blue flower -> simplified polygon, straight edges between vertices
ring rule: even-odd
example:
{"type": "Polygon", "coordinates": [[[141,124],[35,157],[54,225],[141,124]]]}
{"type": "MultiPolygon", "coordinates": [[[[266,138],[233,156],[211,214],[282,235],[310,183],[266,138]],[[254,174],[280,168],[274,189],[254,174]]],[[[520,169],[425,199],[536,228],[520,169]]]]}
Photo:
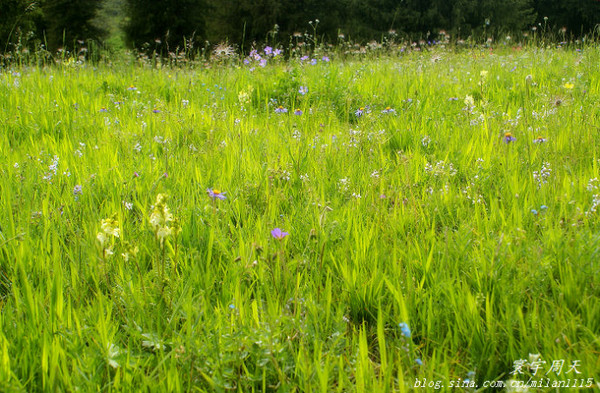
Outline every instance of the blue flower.
{"type": "Polygon", "coordinates": [[[508,143],[515,141],[516,139],[510,132],[506,132],[503,139],[506,144],[510,144],[508,143]]]}
{"type": "Polygon", "coordinates": [[[411,338],[411,331],[407,323],[402,322],[402,323],[399,324],[400,329],[403,335],[407,338],[411,338]]]}
{"type": "Polygon", "coordinates": [[[423,364],[422,360],[419,358],[418,357],[415,361],[416,364],[420,366],[424,365],[423,364]]]}

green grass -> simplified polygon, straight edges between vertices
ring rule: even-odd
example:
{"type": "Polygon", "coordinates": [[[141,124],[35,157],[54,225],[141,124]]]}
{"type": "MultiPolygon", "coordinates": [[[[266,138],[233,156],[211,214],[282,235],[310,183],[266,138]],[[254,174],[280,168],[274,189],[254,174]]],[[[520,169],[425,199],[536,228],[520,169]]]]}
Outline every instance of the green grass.
{"type": "Polygon", "coordinates": [[[600,113],[600,50],[590,46],[581,50],[431,51],[361,60],[336,59],[313,66],[293,60],[251,69],[248,65],[158,69],[142,65],[80,65],[70,62],[47,68],[17,68],[0,73],[0,382],[1,391],[231,391],[362,392],[429,391],[414,388],[416,380],[441,381],[447,391],[487,391],[484,381],[528,380],[532,370],[513,376],[514,362],[538,354],[547,362],[534,379],[543,377],[554,359],[566,362],[560,375],[549,374],[550,382],[577,378],[598,388],[600,361],[600,224],[593,198],[600,204],[600,113]],[[166,204],[182,229],[160,239],[156,231],[172,222],[151,226],[151,214],[165,214],[157,195],[167,195],[166,204]],[[479,389],[449,389],[449,382],[471,376],[479,389]],[[101,221],[114,216],[119,237],[108,234],[103,246],[97,234],[112,232],[101,221]],[[210,199],[207,188],[225,191],[226,200],[210,199]],[[270,236],[277,226],[290,234],[281,241],[270,236]],[[579,375],[565,373],[577,359],[579,375]],[[411,337],[404,336],[399,323],[409,324],[411,337]],[[517,140],[505,144],[504,133],[510,132],[517,140]],[[309,88],[306,96],[297,93],[301,85],[309,88]],[[274,113],[280,104],[289,112],[274,113]]]}

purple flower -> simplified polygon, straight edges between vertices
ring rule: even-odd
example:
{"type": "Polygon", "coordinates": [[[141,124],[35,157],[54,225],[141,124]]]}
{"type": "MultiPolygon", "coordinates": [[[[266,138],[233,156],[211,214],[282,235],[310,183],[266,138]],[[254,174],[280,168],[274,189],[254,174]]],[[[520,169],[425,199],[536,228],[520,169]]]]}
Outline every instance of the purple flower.
{"type": "Polygon", "coordinates": [[[300,59],[301,61],[305,61],[309,59],[309,58],[306,54],[304,57],[303,55],[300,59]]]}
{"type": "Polygon", "coordinates": [[[287,113],[288,110],[282,106],[279,106],[279,107],[275,109],[275,113],[287,113]]]}
{"type": "Polygon", "coordinates": [[[226,199],[225,193],[220,191],[216,189],[209,189],[211,188],[207,189],[207,192],[210,198],[214,199],[213,200],[217,199],[224,200],[226,199]]]}
{"type": "Polygon", "coordinates": [[[280,55],[282,52],[282,50],[280,49],[275,49],[273,52],[273,56],[275,57],[280,55]]]}
{"type": "Polygon", "coordinates": [[[366,108],[362,107],[358,109],[355,113],[356,116],[359,117],[363,116],[365,109],[366,108]]]}
{"type": "Polygon", "coordinates": [[[329,60],[331,59],[327,56],[323,56],[322,59],[322,61],[327,62],[331,61],[329,60]]]}
{"type": "Polygon", "coordinates": [[[301,86],[299,89],[299,94],[304,95],[308,92],[308,87],[304,86],[301,86]]]}
{"type": "Polygon", "coordinates": [[[100,112],[108,112],[108,109],[104,107],[103,106],[100,110],[100,112]]]}
{"type": "Polygon", "coordinates": [[[535,139],[534,139],[533,143],[537,143],[536,144],[540,143],[544,143],[548,140],[547,139],[540,136],[535,139]]]}
{"type": "Polygon", "coordinates": [[[261,59],[259,63],[259,64],[261,67],[265,67],[267,64],[267,60],[265,59],[261,59]]]}
{"type": "Polygon", "coordinates": [[[504,135],[503,139],[506,144],[510,144],[508,143],[515,141],[516,139],[510,132],[506,132],[504,135]]]}
{"type": "Polygon", "coordinates": [[[390,107],[386,107],[382,112],[383,113],[394,113],[395,111],[394,109],[390,107]]]}
{"type": "Polygon", "coordinates": [[[151,111],[154,113],[160,113],[161,111],[157,108],[155,108],[151,111]]]}
{"type": "Polygon", "coordinates": [[[264,49],[265,54],[267,55],[271,55],[273,52],[273,48],[269,46],[266,46],[264,49]]]}
{"type": "Polygon", "coordinates": [[[271,231],[271,235],[276,239],[281,240],[285,238],[285,237],[289,235],[289,233],[285,232],[283,232],[280,228],[276,228],[271,231]]]}
{"type": "Polygon", "coordinates": [[[302,110],[298,109],[296,109],[294,113],[295,115],[299,115],[298,116],[303,114],[302,110]]]}
{"type": "Polygon", "coordinates": [[[315,59],[313,58],[310,63],[312,65],[316,65],[317,63],[317,59],[315,59]]]}

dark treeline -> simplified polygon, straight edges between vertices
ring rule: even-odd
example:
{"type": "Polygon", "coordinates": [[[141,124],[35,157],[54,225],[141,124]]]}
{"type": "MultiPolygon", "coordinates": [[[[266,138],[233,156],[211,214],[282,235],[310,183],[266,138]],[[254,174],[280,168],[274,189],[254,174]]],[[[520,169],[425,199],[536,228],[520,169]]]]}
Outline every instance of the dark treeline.
{"type": "Polygon", "coordinates": [[[32,43],[41,44],[50,51],[77,46],[77,41],[95,40],[113,47],[125,44],[133,48],[165,51],[202,46],[207,42],[214,43],[225,42],[247,48],[255,42],[285,45],[299,35],[307,33],[321,41],[336,43],[340,37],[357,42],[380,39],[391,31],[402,37],[412,39],[434,39],[442,29],[456,39],[465,39],[470,36],[481,37],[530,32],[534,28],[542,32],[553,31],[566,33],[571,37],[579,37],[594,31],[600,20],[600,0],[373,0],[369,1],[349,0],[74,0],[0,0],[0,51],[30,47],[32,43]]]}

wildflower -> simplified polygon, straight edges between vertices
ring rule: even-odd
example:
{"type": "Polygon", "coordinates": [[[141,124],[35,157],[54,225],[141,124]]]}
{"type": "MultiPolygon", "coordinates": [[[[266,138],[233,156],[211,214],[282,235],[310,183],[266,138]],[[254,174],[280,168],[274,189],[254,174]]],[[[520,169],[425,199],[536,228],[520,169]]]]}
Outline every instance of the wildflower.
{"type": "Polygon", "coordinates": [[[540,136],[537,137],[537,138],[533,140],[533,143],[543,143],[547,141],[547,139],[540,136]]]}
{"type": "Polygon", "coordinates": [[[265,54],[267,55],[271,55],[273,52],[273,48],[269,46],[266,46],[264,49],[265,54]]]}
{"type": "Polygon", "coordinates": [[[106,247],[109,242],[111,237],[120,237],[120,229],[118,226],[118,222],[115,214],[110,218],[101,220],[101,232],[98,232],[96,238],[99,242],[105,256],[109,256],[112,255],[112,247],[106,247]]]}
{"type": "Polygon", "coordinates": [[[275,113],[287,113],[288,110],[282,106],[280,106],[275,109],[275,113]]]}
{"type": "Polygon", "coordinates": [[[76,185],[73,190],[73,195],[74,193],[75,200],[78,200],[80,194],[81,196],[82,192],[82,186],[80,185],[76,185]]]}
{"type": "Polygon", "coordinates": [[[130,85],[127,89],[127,90],[132,91],[138,90],[137,89],[137,87],[133,86],[135,85],[130,85]]]}
{"type": "Polygon", "coordinates": [[[562,86],[565,88],[569,90],[573,89],[574,88],[574,84],[572,83],[566,83],[562,86]]]}
{"type": "Polygon", "coordinates": [[[308,92],[308,87],[304,86],[301,86],[299,89],[299,94],[304,95],[308,92]]]}
{"type": "Polygon", "coordinates": [[[282,50],[278,48],[274,50],[273,53],[273,57],[275,57],[279,56],[282,52],[282,50]]]}
{"type": "Polygon", "coordinates": [[[506,132],[504,135],[503,139],[506,144],[510,144],[508,143],[515,141],[516,139],[510,132],[506,132]]]}
{"type": "Polygon", "coordinates": [[[120,235],[120,229],[118,226],[118,222],[115,217],[114,215],[113,217],[101,220],[101,228],[105,234],[114,236],[115,237],[119,237],[120,235]]]}
{"type": "Polygon", "coordinates": [[[415,363],[420,366],[424,364],[423,363],[421,359],[420,358],[416,358],[418,359],[415,359],[415,363]]]}
{"type": "Polygon", "coordinates": [[[316,65],[317,63],[317,59],[315,59],[313,58],[310,63],[312,65],[316,65]]]}
{"type": "Polygon", "coordinates": [[[160,109],[159,109],[155,107],[152,111],[154,113],[159,113],[161,112],[160,109]]]}
{"type": "Polygon", "coordinates": [[[303,114],[302,110],[298,109],[296,109],[294,113],[295,115],[299,115],[298,116],[303,114]]]}
{"type": "Polygon", "coordinates": [[[402,323],[399,324],[400,329],[403,335],[407,338],[411,338],[411,331],[407,323],[402,322],[402,323]]]}
{"type": "Polygon", "coordinates": [[[160,240],[161,244],[163,243],[165,238],[166,238],[172,234],[172,230],[171,228],[167,226],[163,226],[158,229],[156,235],[159,240],[160,240]]]}
{"type": "Polygon", "coordinates": [[[322,61],[327,62],[331,61],[329,60],[331,59],[327,56],[323,56],[322,59],[322,61]]]}
{"type": "Polygon", "coordinates": [[[289,235],[289,233],[285,232],[283,232],[280,228],[276,228],[271,231],[271,235],[276,239],[281,240],[285,238],[285,237],[289,235]]]}
{"type": "Polygon", "coordinates": [[[358,109],[355,113],[356,116],[359,117],[363,116],[365,108],[363,107],[362,107],[358,109]]]}
{"type": "Polygon", "coordinates": [[[267,64],[267,60],[265,59],[261,59],[259,62],[259,66],[264,68],[267,64]]]}
{"type": "Polygon", "coordinates": [[[100,110],[100,112],[108,112],[108,109],[106,107],[102,107],[100,110]]]}
{"type": "Polygon", "coordinates": [[[215,199],[225,200],[226,198],[225,193],[220,191],[217,189],[209,189],[211,188],[207,189],[207,192],[210,198],[215,199]]]}
{"type": "Polygon", "coordinates": [[[538,211],[534,209],[532,209],[531,212],[533,215],[537,215],[538,213],[538,211]]]}
{"type": "Polygon", "coordinates": [[[128,262],[131,257],[135,258],[139,251],[139,250],[138,246],[133,246],[128,243],[125,244],[126,252],[122,253],[121,255],[126,263],[127,262],[128,262]]]}
{"type": "Polygon", "coordinates": [[[395,113],[396,111],[392,108],[388,106],[389,107],[387,107],[381,112],[384,113],[395,113]]]}
{"type": "Polygon", "coordinates": [[[97,235],[97,239],[99,242],[102,248],[104,248],[105,244],[108,242],[108,238],[105,233],[101,232],[100,231],[97,235]]]}
{"type": "Polygon", "coordinates": [[[166,202],[167,196],[163,194],[158,194],[149,221],[152,227],[156,237],[160,241],[161,249],[163,246],[164,240],[170,236],[179,233],[179,226],[176,222],[176,220],[170,212],[166,202]]]}
{"type": "Polygon", "coordinates": [[[475,106],[474,98],[470,95],[466,95],[464,102],[466,106],[471,108],[475,106]]]}
{"type": "Polygon", "coordinates": [[[309,58],[306,54],[304,57],[303,55],[300,59],[301,61],[305,61],[309,59],[309,58]]]}
{"type": "Polygon", "coordinates": [[[540,208],[543,212],[544,211],[548,209],[549,208],[545,205],[541,205],[540,208]]]}

